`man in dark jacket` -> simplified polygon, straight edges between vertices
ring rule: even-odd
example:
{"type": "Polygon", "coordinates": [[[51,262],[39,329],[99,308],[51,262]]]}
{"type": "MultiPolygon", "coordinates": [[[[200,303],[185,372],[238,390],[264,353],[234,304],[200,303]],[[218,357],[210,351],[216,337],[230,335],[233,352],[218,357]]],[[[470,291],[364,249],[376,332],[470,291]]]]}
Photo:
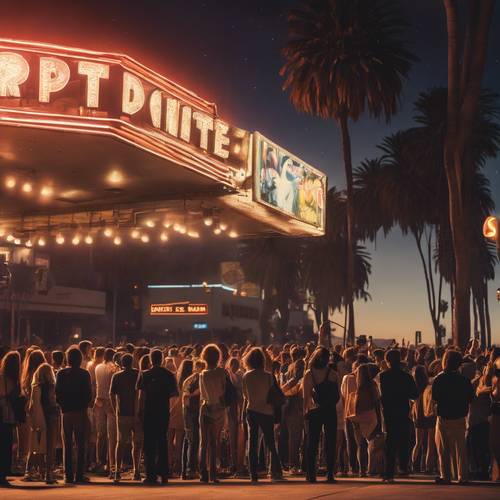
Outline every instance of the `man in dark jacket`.
{"type": "Polygon", "coordinates": [[[410,400],[417,398],[417,389],[413,378],[401,369],[400,356],[400,350],[392,349],[386,353],[385,360],[390,368],[380,373],[380,384],[382,405],[387,434],[386,439],[385,469],[384,482],[394,482],[394,476],[396,453],[398,452],[399,464],[401,475],[407,475],[410,450],[409,446],[411,423],[409,416],[410,410],[410,400]]]}
{"type": "Polygon", "coordinates": [[[168,483],[168,466],[167,435],[169,420],[169,399],[178,395],[178,391],[175,376],[168,370],[162,367],[163,355],[162,350],[156,349],[151,352],[150,357],[152,368],[140,374],[137,384],[139,392],[139,418],[143,421],[144,437],[144,452],[146,472],[145,484],[155,484],[159,475],[163,484],[168,483]]]}
{"type": "Polygon", "coordinates": [[[57,402],[61,408],[62,413],[65,483],[82,482],[89,482],[84,475],[85,465],[85,447],[87,436],[87,411],[92,399],[92,394],[90,374],[87,370],[80,368],[82,361],[82,353],[76,346],[68,349],[66,354],[69,367],[60,370],[57,374],[55,390],[57,402]],[[76,478],[73,472],[73,437],[76,443],[77,451],[76,478]]]}
{"type": "Polygon", "coordinates": [[[432,397],[437,404],[436,441],[441,476],[436,479],[437,484],[451,484],[451,456],[455,457],[459,484],[468,483],[468,468],[466,440],[466,419],[474,393],[471,382],[458,371],[462,362],[462,356],[460,352],[452,350],[447,350],[442,361],[443,371],[434,380],[432,386],[432,397]]]}

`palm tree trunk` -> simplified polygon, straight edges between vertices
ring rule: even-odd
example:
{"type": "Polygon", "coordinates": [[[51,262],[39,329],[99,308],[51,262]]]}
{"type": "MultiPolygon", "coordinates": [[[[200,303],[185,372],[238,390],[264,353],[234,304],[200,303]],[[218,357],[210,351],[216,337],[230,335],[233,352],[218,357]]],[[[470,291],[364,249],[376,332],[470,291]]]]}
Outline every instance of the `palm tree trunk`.
{"type": "Polygon", "coordinates": [[[485,308],[486,330],[486,344],[489,349],[491,346],[491,321],[489,309],[488,286],[488,282],[489,281],[485,280],[485,284],[484,303],[485,308]]]}
{"type": "Polygon", "coordinates": [[[345,171],[347,198],[347,280],[345,294],[346,292],[346,306],[348,309],[348,327],[347,334],[348,342],[354,344],[355,340],[355,319],[353,299],[354,279],[354,254],[355,248],[354,225],[354,210],[353,187],[352,157],[351,152],[351,144],[348,123],[348,118],[347,111],[344,109],[339,116],[339,121],[341,132],[341,137],[345,171]]]}

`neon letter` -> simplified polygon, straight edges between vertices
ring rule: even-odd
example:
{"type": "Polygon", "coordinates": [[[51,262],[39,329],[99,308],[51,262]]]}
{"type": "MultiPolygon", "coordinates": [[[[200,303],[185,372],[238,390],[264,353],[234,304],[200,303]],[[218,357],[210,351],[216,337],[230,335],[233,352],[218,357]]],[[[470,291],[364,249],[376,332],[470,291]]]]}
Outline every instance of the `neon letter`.
{"type": "Polygon", "coordinates": [[[162,95],[160,90],[156,90],[150,95],[149,105],[151,118],[153,126],[160,129],[161,123],[161,111],[162,95]]]}
{"type": "Polygon", "coordinates": [[[214,154],[223,158],[226,159],[229,157],[229,151],[228,151],[222,147],[227,146],[231,143],[229,137],[226,136],[229,129],[229,126],[222,121],[216,120],[215,123],[214,146],[214,154]]]}
{"type": "Polygon", "coordinates": [[[126,114],[132,115],[141,110],[145,102],[145,95],[143,86],[141,80],[133,74],[124,71],[123,78],[122,110],[126,114]]]}
{"type": "Polygon", "coordinates": [[[90,108],[98,108],[99,102],[100,78],[109,79],[109,65],[94,62],[80,61],[78,64],[78,74],[87,76],[86,99],[86,105],[90,108]]]}
{"type": "Polygon", "coordinates": [[[191,125],[192,111],[189,106],[185,106],[182,108],[181,119],[181,126],[180,135],[181,139],[187,142],[190,142],[191,132],[191,125]]]}
{"type": "Polygon", "coordinates": [[[173,98],[167,98],[166,109],[166,132],[175,137],[177,137],[179,128],[179,116],[180,104],[178,100],[173,98]]]}
{"type": "Polygon", "coordinates": [[[29,75],[29,66],[25,58],[18,54],[7,52],[2,52],[0,55],[0,97],[20,97],[20,91],[19,86],[26,81],[29,75]]]}
{"type": "Polygon", "coordinates": [[[207,150],[208,148],[208,131],[213,130],[214,126],[213,119],[209,116],[203,113],[199,112],[194,112],[193,117],[196,123],[196,127],[200,130],[200,148],[207,150]]]}
{"type": "Polygon", "coordinates": [[[65,61],[52,57],[40,57],[39,93],[39,102],[50,103],[50,94],[62,90],[68,83],[70,76],[70,71],[69,67],[65,61]]]}

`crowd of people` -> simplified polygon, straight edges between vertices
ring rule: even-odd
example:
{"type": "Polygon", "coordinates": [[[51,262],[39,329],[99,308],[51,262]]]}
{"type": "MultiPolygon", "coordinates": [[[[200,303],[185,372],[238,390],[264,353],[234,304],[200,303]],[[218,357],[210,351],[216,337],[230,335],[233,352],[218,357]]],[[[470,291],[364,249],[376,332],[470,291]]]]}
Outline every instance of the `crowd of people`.
{"type": "Polygon", "coordinates": [[[35,346],[0,353],[0,485],[9,487],[11,476],[23,474],[23,481],[89,483],[89,474],[105,475],[118,484],[125,477],[148,484],[168,483],[170,478],[216,483],[227,477],[248,478],[253,484],[268,477],[275,482],[302,475],[313,484],[319,476],[334,484],[338,477],[378,477],[391,484],[395,478],[421,473],[434,476],[437,484],[468,484],[470,479],[500,481],[500,347],[482,351],[475,340],[464,351],[452,346],[444,347],[392,345],[384,350],[370,344],[329,347],[323,328],[316,343],[261,346],[216,344],[155,347],[127,345],[99,347],[85,340],[66,349],[49,352],[35,346]]]}

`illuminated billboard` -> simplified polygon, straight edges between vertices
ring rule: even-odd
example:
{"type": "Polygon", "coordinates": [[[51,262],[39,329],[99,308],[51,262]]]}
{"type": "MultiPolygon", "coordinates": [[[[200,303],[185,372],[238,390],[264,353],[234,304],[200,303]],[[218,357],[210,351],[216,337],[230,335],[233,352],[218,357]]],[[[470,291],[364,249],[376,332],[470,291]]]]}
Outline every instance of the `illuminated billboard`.
{"type": "Polygon", "coordinates": [[[327,184],[327,179],[326,175],[258,133],[254,133],[254,199],[258,202],[277,210],[300,221],[324,230],[325,222],[325,204],[327,184]]]}
{"type": "Polygon", "coordinates": [[[150,304],[150,316],[175,316],[198,315],[208,315],[208,304],[195,304],[187,301],[185,302],[181,302],[162,304],[150,304]]]}

